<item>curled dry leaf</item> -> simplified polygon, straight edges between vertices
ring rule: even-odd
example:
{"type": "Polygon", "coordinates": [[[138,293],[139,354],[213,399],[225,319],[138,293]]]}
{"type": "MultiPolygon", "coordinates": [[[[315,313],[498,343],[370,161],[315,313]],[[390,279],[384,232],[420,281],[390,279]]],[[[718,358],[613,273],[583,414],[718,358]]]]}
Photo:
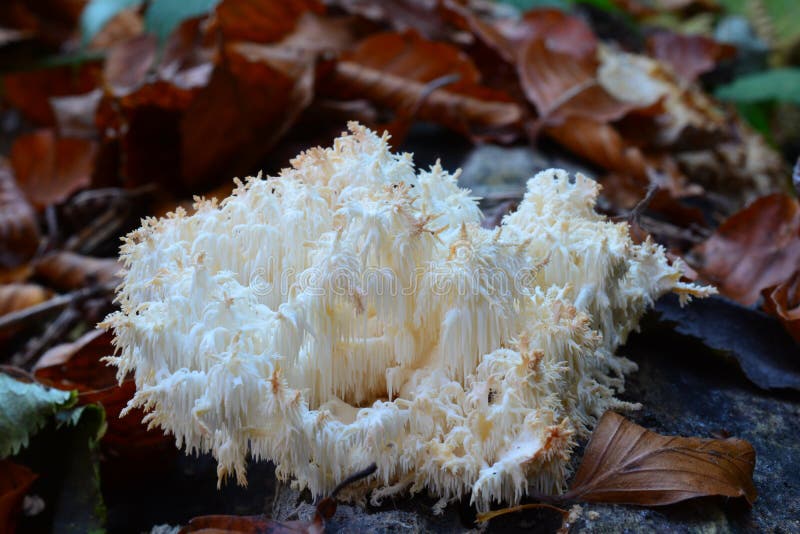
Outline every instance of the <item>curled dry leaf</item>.
{"type": "Polygon", "coordinates": [[[321,84],[321,91],[328,96],[344,100],[365,98],[383,107],[391,109],[401,118],[410,119],[413,115],[422,120],[436,122],[468,136],[508,135],[508,128],[515,129],[522,117],[522,108],[503,92],[480,85],[480,74],[468,56],[455,47],[445,43],[429,41],[413,31],[402,33],[384,33],[371,36],[364,40],[352,51],[344,54],[336,64],[333,74],[321,84]]]}
{"type": "Polygon", "coordinates": [[[36,305],[49,299],[52,295],[52,291],[37,284],[23,283],[12,283],[8,284],[0,285],[0,316],[36,305]]]}
{"type": "Polygon", "coordinates": [[[709,239],[693,249],[692,254],[693,266],[702,277],[716,285],[722,294],[745,305],[755,304],[762,290],[780,284],[790,278],[800,266],[800,207],[797,200],[784,194],[774,194],[759,199],[726,220],[709,239]]]}
{"type": "Polygon", "coordinates": [[[20,265],[32,257],[38,248],[40,233],[35,211],[18,187],[10,165],[5,158],[0,157],[0,268],[12,268],[20,265]]]}
{"type": "Polygon", "coordinates": [[[744,497],[751,506],[757,494],[752,478],[756,456],[753,447],[746,441],[734,438],[722,440],[663,436],[647,430],[612,412],[605,412],[594,431],[570,489],[563,497],[582,501],[653,506],[667,505],[688,499],[705,496],[744,497]]]}
{"type": "Polygon", "coordinates": [[[97,148],[95,143],[85,139],[65,138],[57,137],[53,129],[43,129],[32,133],[19,136],[15,141],[11,149],[10,158],[19,186],[34,206],[41,209],[49,205],[62,202],[75,192],[89,186],[94,168],[94,160],[97,148]]]}
{"type": "Polygon", "coordinates": [[[51,286],[61,290],[70,290],[79,289],[88,285],[109,283],[114,281],[122,267],[116,258],[97,258],[66,251],[59,251],[46,255],[35,263],[35,275],[47,282],[51,286]]]}
{"type": "Polygon", "coordinates": [[[0,532],[15,533],[17,520],[21,512],[24,497],[37,477],[35,473],[26,467],[4,459],[0,463],[0,532]]]}
{"type": "Polygon", "coordinates": [[[720,61],[733,57],[737,49],[731,45],[723,43],[702,35],[689,35],[666,31],[660,31],[648,37],[647,48],[650,56],[669,65],[677,75],[687,82],[694,82],[700,75],[713,70],[720,61]]]}
{"type": "Polygon", "coordinates": [[[763,293],[764,300],[763,305],[765,311],[777,317],[786,329],[796,341],[800,343],[800,269],[788,279],[773,287],[765,289],[763,293]]]}

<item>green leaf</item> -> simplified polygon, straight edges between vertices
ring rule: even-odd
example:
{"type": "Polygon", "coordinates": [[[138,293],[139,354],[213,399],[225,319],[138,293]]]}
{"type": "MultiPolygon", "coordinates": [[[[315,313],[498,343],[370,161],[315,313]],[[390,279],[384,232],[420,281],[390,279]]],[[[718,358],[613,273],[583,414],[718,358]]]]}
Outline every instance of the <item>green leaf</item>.
{"type": "Polygon", "coordinates": [[[166,38],[180,23],[189,18],[204,14],[210,11],[218,4],[220,0],[152,0],[145,14],[145,27],[147,31],[155,34],[162,43],[166,38]]]}
{"type": "Polygon", "coordinates": [[[772,130],[770,124],[770,116],[772,115],[774,104],[769,102],[759,102],[755,103],[747,102],[738,102],[736,107],[740,115],[757,131],[762,134],[769,143],[774,145],[774,140],[772,136],[772,130]]]}
{"type": "Polygon", "coordinates": [[[15,379],[5,374],[0,374],[0,458],[15,454],[23,447],[28,445],[30,437],[41,429],[49,420],[52,415],[61,410],[73,406],[77,400],[76,392],[65,391],[44,387],[35,383],[26,383],[15,379]]]}
{"type": "Polygon", "coordinates": [[[728,100],[740,103],[771,101],[791,102],[800,104],[800,68],[780,68],[743,76],[737,79],[731,84],[719,87],[715,92],[717,97],[723,100],[728,100]]]}
{"type": "Polygon", "coordinates": [[[144,0],[90,0],[83,10],[80,20],[80,25],[82,37],[82,41],[84,45],[91,41],[98,32],[117,14],[124,9],[140,7],[144,0]]]}

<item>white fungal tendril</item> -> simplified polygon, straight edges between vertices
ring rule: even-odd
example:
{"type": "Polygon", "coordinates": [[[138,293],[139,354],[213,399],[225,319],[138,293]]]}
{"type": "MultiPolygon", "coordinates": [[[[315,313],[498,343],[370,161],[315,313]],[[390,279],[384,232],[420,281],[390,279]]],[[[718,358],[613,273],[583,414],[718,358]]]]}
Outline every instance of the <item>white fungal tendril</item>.
{"type": "Polygon", "coordinates": [[[672,290],[685,298],[708,295],[714,290],[681,282],[680,265],[669,265],[662,248],[650,241],[634,245],[625,223],[612,223],[593,211],[600,185],[580,174],[572,181],[564,170],[547,170],[530,179],[525,199],[497,230],[482,229],[477,201],[437,164],[428,171],[415,171],[410,154],[391,154],[388,140],[353,122],[332,148],[307,150],[277,177],[247,179],[223,202],[199,200],[191,217],[180,210],[162,220],[149,219],[127,237],[120,251],[127,269],[118,296],[121,310],[109,316],[102,326],[113,329],[118,355],[111,358],[120,379],[133,372],[138,391],[128,406],[145,408],[148,423],[175,435],[178,446],[215,455],[220,482],[231,474],[244,485],[247,456],[275,461],[278,475],[318,494],[326,494],[349,475],[375,462],[377,472],[347,491],[361,499],[372,488],[377,496],[426,490],[443,504],[468,495],[480,511],[495,501],[516,503],[530,490],[555,493],[563,489],[566,465],[576,436],[585,435],[605,409],[627,406],[613,397],[635,364],[613,354],[657,297],[672,290]]]}

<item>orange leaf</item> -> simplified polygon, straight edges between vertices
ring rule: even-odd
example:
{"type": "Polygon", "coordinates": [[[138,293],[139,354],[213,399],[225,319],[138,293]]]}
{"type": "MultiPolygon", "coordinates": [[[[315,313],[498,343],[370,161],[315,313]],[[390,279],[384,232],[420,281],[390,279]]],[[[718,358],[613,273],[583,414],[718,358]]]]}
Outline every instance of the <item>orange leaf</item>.
{"type": "Polygon", "coordinates": [[[38,476],[26,467],[4,459],[0,461],[0,532],[11,534],[15,532],[17,518],[21,511],[23,500],[26,493],[38,476]]]}
{"type": "Polygon", "coordinates": [[[343,100],[365,98],[379,105],[393,110],[402,118],[413,117],[439,123],[468,136],[499,135],[515,128],[522,116],[522,109],[503,92],[490,89],[479,84],[480,74],[468,56],[452,45],[426,40],[414,31],[401,33],[385,33],[374,35],[364,40],[351,52],[345,53],[336,65],[332,78],[320,88],[327,94],[343,100]]]}
{"type": "Polygon", "coordinates": [[[95,143],[84,139],[64,138],[57,138],[53,130],[47,129],[19,136],[15,141],[11,149],[10,158],[20,187],[35,207],[40,208],[61,202],[77,191],[90,185],[97,148],[95,143]]]}
{"type": "Polygon", "coordinates": [[[800,264],[800,207],[797,200],[784,194],[773,194],[759,199],[726,220],[709,239],[693,249],[693,266],[703,277],[717,286],[721,293],[745,305],[753,305],[763,289],[780,284],[792,276],[800,264]]]}
{"type": "Polygon", "coordinates": [[[32,257],[38,248],[40,234],[35,212],[28,201],[19,189],[10,166],[5,158],[0,157],[0,267],[16,267],[32,257]]]}
{"type": "Polygon", "coordinates": [[[696,497],[709,496],[744,497],[751,506],[757,494],[752,478],[755,465],[755,451],[749,443],[740,439],[707,439],[663,436],[647,430],[612,412],[606,412],[595,428],[571,487],[564,498],[592,502],[657,506],[670,504],[696,497]]]}

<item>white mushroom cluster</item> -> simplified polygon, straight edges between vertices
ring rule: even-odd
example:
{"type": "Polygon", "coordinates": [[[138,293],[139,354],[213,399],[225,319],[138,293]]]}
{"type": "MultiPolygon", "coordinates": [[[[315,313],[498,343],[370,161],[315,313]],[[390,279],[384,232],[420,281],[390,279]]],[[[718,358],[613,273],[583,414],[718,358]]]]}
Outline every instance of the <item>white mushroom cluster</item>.
{"type": "Polygon", "coordinates": [[[188,451],[211,452],[217,460],[220,481],[230,474],[244,484],[247,455],[276,463],[278,476],[323,495],[349,475],[375,462],[378,471],[353,489],[356,497],[370,495],[374,502],[390,494],[427,490],[444,504],[467,495],[480,511],[495,501],[515,503],[529,491],[557,492],[563,489],[566,465],[576,436],[585,435],[605,409],[625,406],[614,397],[634,363],[613,354],[657,297],[672,290],[685,298],[708,295],[712,290],[681,282],[681,266],[669,263],[660,245],[632,243],[626,223],[611,223],[593,210],[600,186],[584,176],[548,169],[530,180],[524,201],[495,230],[483,229],[477,201],[457,185],[457,177],[438,166],[416,172],[410,154],[392,154],[387,139],[355,123],[331,147],[306,150],[276,177],[247,179],[223,202],[199,200],[193,215],[178,211],[161,220],[150,219],[127,237],[120,253],[127,268],[117,296],[121,308],[102,324],[114,331],[118,354],[111,358],[121,380],[132,371],[138,391],[128,406],[148,410],[146,420],[170,433],[188,451]]]}

